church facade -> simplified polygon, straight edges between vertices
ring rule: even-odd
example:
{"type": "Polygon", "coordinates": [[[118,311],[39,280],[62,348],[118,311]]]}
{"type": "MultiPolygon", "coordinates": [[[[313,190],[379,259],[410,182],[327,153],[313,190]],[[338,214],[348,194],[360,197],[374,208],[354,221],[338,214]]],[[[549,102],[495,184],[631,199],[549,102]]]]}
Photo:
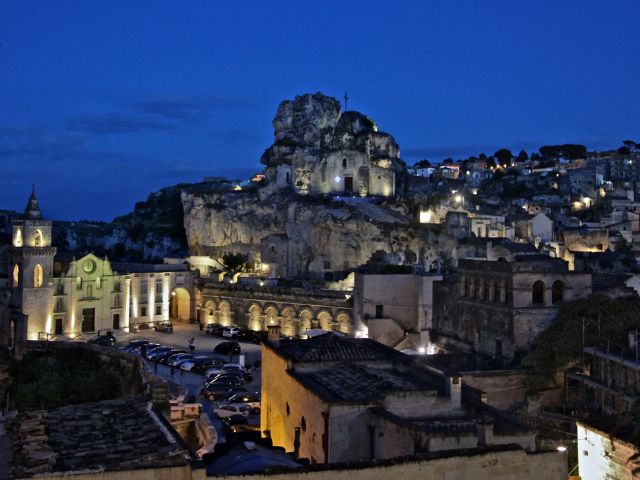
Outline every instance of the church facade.
{"type": "Polygon", "coordinates": [[[56,248],[51,245],[52,222],[43,218],[33,191],[23,217],[14,221],[12,243],[9,260],[11,303],[27,317],[26,337],[30,340],[45,339],[62,335],[72,337],[109,330],[128,330],[138,325],[173,320],[187,321],[193,317],[194,301],[193,276],[187,265],[112,263],[106,258],[102,259],[90,253],[68,262],[56,257],[56,248]]]}

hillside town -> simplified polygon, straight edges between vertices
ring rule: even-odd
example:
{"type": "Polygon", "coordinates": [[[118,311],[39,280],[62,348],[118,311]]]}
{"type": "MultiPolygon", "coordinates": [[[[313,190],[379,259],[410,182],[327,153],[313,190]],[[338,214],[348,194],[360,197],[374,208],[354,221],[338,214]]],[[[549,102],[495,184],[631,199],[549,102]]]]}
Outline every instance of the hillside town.
{"type": "Polygon", "coordinates": [[[596,151],[574,144],[542,146],[535,152],[500,150],[466,158],[406,165],[394,137],[364,113],[344,109],[339,100],[316,92],[281,102],[273,120],[274,140],[261,157],[263,168],[249,179],[233,180],[213,176],[153,194],[115,228],[97,231],[88,223],[52,222],[33,187],[23,212],[3,211],[1,217],[0,386],[1,399],[0,478],[283,478],[475,478],[498,479],[635,478],[640,467],[639,353],[640,229],[640,145],[628,139],[614,150],[596,151]],[[164,233],[142,219],[169,217],[178,208],[178,225],[166,223],[164,233]]]}

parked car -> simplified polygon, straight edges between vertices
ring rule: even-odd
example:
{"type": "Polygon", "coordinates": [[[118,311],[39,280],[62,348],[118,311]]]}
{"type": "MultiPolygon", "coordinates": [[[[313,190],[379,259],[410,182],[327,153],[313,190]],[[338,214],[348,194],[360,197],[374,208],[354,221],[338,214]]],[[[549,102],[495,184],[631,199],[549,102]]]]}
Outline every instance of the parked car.
{"type": "Polygon", "coordinates": [[[210,379],[206,382],[214,382],[223,379],[231,378],[239,380],[239,386],[243,386],[247,383],[243,376],[242,372],[225,372],[217,375],[210,379]]]}
{"type": "Polygon", "coordinates": [[[247,416],[250,414],[251,407],[245,404],[241,403],[235,404],[224,404],[213,410],[214,417],[222,419],[226,418],[232,415],[238,415],[236,414],[247,416]]]}
{"type": "Polygon", "coordinates": [[[268,340],[268,333],[269,332],[260,330],[261,331],[251,331],[252,336],[251,340],[255,343],[259,344],[268,340]]]}
{"type": "Polygon", "coordinates": [[[240,414],[236,414],[227,417],[222,420],[222,428],[225,434],[229,432],[232,427],[240,425],[248,425],[249,423],[248,417],[240,414]]]}
{"type": "Polygon", "coordinates": [[[234,326],[230,327],[225,327],[222,333],[222,336],[228,338],[234,338],[238,337],[243,330],[243,329],[237,326],[234,326]]]}
{"type": "Polygon", "coordinates": [[[261,430],[260,425],[256,425],[240,423],[235,424],[227,427],[226,436],[228,442],[236,443],[248,441],[259,442],[261,437],[261,430]]]}
{"type": "Polygon", "coordinates": [[[203,387],[201,390],[201,394],[205,397],[212,401],[225,398],[225,397],[233,392],[235,393],[237,392],[233,389],[242,388],[235,379],[225,379],[225,381],[212,382],[205,385],[203,387]]]}
{"type": "Polygon", "coordinates": [[[89,343],[101,346],[112,347],[116,344],[116,339],[115,338],[110,332],[104,335],[99,335],[88,340],[87,343],[89,343]]]}
{"type": "Polygon", "coordinates": [[[146,358],[151,361],[156,361],[158,360],[156,359],[170,351],[173,349],[171,347],[163,346],[158,346],[152,350],[147,352],[147,356],[146,358]]]}
{"type": "Polygon", "coordinates": [[[191,360],[193,357],[193,355],[188,353],[178,353],[180,354],[175,354],[169,357],[168,358],[166,364],[170,366],[179,367],[181,367],[182,363],[191,360]]]}
{"type": "Polygon", "coordinates": [[[225,404],[247,404],[250,408],[250,413],[255,414],[260,414],[261,401],[260,392],[248,393],[237,393],[225,400],[225,404]]]}
{"type": "Polygon", "coordinates": [[[136,352],[139,351],[141,355],[145,358],[148,358],[149,354],[159,348],[163,346],[157,343],[149,343],[141,346],[140,346],[139,350],[136,350],[136,352]]]}
{"type": "Polygon", "coordinates": [[[229,389],[225,395],[221,400],[222,401],[227,402],[230,397],[239,393],[247,393],[250,391],[245,387],[234,387],[229,389]]]}
{"type": "Polygon", "coordinates": [[[209,335],[220,336],[221,336],[224,328],[221,324],[217,323],[209,323],[205,328],[205,334],[209,335]]]}
{"type": "Polygon", "coordinates": [[[225,355],[239,355],[241,352],[241,348],[238,342],[226,341],[220,343],[213,349],[214,353],[225,355]]]}
{"type": "Polygon", "coordinates": [[[141,345],[147,345],[150,343],[149,340],[132,340],[125,346],[121,348],[121,351],[126,352],[134,352],[138,350],[143,346],[141,345]]]}
{"type": "Polygon", "coordinates": [[[212,378],[221,373],[226,372],[233,371],[246,372],[245,368],[239,364],[228,363],[221,366],[208,369],[205,374],[205,378],[212,378]]]}
{"type": "Polygon", "coordinates": [[[159,356],[156,360],[158,363],[167,364],[168,360],[173,356],[179,354],[186,354],[187,352],[183,350],[179,349],[173,349],[173,348],[169,351],[164,353],[164,354],[159,356]]]}
{"type": "Polygon", "coordinates": [[[187,371],[191,371],[195,373],[202,373],[211,368],[221,367],[224,365],[224,361],[220,359],[200,356],[197,356],[181,364],[181,369],[187,371]]]}
{"type": "Polygon", "coordinates": [[[164,333],[173,333],[173,326],[171,322],[158,322],[154,324],[154,330],[157,331],[164,333]]]}

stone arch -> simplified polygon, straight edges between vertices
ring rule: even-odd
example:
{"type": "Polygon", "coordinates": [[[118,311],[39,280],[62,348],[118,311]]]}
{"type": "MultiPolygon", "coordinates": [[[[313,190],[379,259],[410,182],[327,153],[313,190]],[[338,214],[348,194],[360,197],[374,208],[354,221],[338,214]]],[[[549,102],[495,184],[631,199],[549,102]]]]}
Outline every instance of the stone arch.
{"type": "Polygon", "coordinates": [[[38,229],[37,229],[34,234],[34,246],[36,246],[38,247],[42,245],[42,234],[40,230],[38,229]]]}
{"type": "Polygon", "coordinates": [[[40,264],[36,264],[34,268],[33,275],[33,282],[34,288],[38,288],[42,287],[43,283],[43,269],[41,265],[40,264]]]}
{"type": "Polygon", "coordinates": [[[264,322],[263,312],[261,307],[256,304],[252,304],[249,308],[248,312],[249,318],[249,327],[251,330],[260,331],[265,329],[264,322]]]}
{"type": "Polygon", "coordinates": [[[218,305],[218,317],[219,323],[225,326],[229,326],[233,324],[233,321],[231,312],[232,310],[230,302],[226,300],[221,300],[218,305]]]}
{"type": "Polygon", "coordinates": [[[282,319],[282,332],[284,336],[294,336],[298,334],[298,322],[296,322],[296,313],[293,307],[288,306],[283,309],[281,313],[282,319]]]}
{"type": "Polygon", "coordinates": [[[191,299],[188,291],[182,287],[178,287],[173,290],[170,295],[169,310],[171,320],[188,321],[191,317],[191,311],[190,307],[191,299]]]}
{"type": "Polygon", "coordinates": [[[265,310],[265,323],[268,327],[268,325],[280,324],[279,318],[278,311],[276,307],[272,305],[269,305],[265,310]]]}
{"type": "Polygon", "coordinates": [[[331,331],[332,329],[333,317],[328,311],[324,310],[318,313],[317,317],[320,328],[327,331],[331,331]]]}
{"type": "Polygon", "coordinates": [[[23,242],[22,231],[20,228],[17,228],[14,240],[14,246],[17,247],[21,247],[23,246],[23,242]]]}
{"type": "Polygon", "coordinates": [[[307,308],[303,308],[298,314],[299,322],[299,332],[301,333],[312,328],[312,322],[313,314],[311,310],[307,308]]]}
{"type": "Polygon", "coordinates": [[[342,333],[350,334],[352,329],[352,324],[351,319],[349,315],[341,311],[336,317],[337,330],[342,333]]]}
{"type": "Polygon", "coordinates": [[[559,280],[555,280],[552,285],[552,305],[558,305],[562,303],[564,299],[565,288],[565,284],[559,280]]]}
{"type": "Polygon", "coordinates": [[[538,280],[534,282],[531,288],[532,298],[532,305],[544,305],[545,284],[542,280],[538,280]]]}

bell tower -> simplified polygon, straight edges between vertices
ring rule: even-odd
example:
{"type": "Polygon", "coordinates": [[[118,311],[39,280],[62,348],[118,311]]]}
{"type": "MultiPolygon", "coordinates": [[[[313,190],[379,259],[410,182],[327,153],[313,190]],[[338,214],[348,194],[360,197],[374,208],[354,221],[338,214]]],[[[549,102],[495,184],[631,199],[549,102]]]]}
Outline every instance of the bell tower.
{"type": "Polygon", "coordinates": [[[52,332],[51,318],[53,295],[53,264],[56,248],[51,246],[51,240],[52,222],[43,219],[35,193],[33,188],[22,218],[13,221],[12,245],[9,251],[9,276],[12,298],[12,304],[24,314],[28,316],[27,323],[27,336],[28,340],[46,339],[52,332]]]}

